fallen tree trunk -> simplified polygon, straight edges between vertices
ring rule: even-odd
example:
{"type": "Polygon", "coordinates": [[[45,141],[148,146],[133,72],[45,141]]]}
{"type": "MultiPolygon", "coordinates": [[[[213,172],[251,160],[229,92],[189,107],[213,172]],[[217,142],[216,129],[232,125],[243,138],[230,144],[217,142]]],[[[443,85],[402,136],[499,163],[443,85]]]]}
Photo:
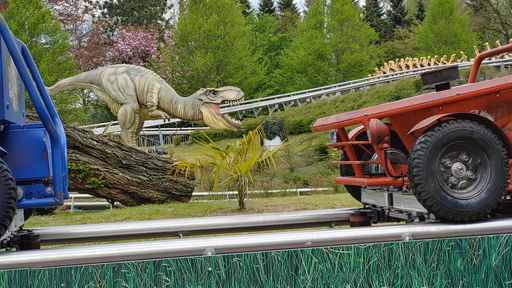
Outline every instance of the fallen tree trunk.
{"type": "MultiPolygon", "coordinates": [[[[117,201],[127,206],[131,206],[150,203],[163,203],[173,201],[186,202],[190,200],[194,187],[190,180],[183,177],[175,176],[168,165],[174,162],[170,159],[149,154],[136,148],[125,145],[101,135],[96,135],[90,131],[64,124],[67,138],[68,150],[69,191],[91,194],[95,196],[105,198],[111,201],[117,201]]],[[[34,114],[28,118],[35,119],[34,114]]]]}

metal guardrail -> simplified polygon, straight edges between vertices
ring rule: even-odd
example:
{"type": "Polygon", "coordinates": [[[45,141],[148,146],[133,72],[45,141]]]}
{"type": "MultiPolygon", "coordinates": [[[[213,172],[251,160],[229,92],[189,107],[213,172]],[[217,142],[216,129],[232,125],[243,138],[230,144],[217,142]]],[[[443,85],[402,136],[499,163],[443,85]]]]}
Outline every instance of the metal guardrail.
{"type": "MultiPolygon", "coordinates": [[[[330,85],[294,92],[247,100],[242,105],[236,106],[230,106],[222,105],[221,113],[238,113],[240,118],[246,115],[247,111],[252,112],[252,116],[257,116],[263,109],[268,108],[270,115],[281,108],[286,109],[295,105],[301,105],[305,103],[314,102],[321,99],[336,97],[351,91],[360,90],[383,83],[390,82],[410,77],[414,77],[424,72],[443,67],[456,64],[461,68],[465,68],[471,66],[473,62],[463,62],[450,64],[419,68],[387,74],[338,83],[330,85]]],[[[180,119],[164,119],[160,120],[155,120],[145,121],[144,128],[158,126],[163,124],[180,122],[180,119]]],[[[489,60],[483,62],[483,65],[492,66],[502,66],[512,64],[512,58],[507,59],[489,60]]],[[[98,134],[103,132],[106,126],[112,124],[110,122],[95,124],[103,126],[92,130],[98,134]]],[[[116,125],[112,125],[109,129],[109,132],[119,132],[120,128],[116,125]]],[[[82,126],[91,128],[93,125],[82,126]]]]}
{"type": "MultiPolygon", "coordinates": [[[[295,193],[299,196],[301,195],[300,194],[305,192],[324,191],[329,191],[334,189],[332,188],[327,188],[323,187],[325,188],[306,188],[286,189],[264,190],[256,190],[248,191],[247,194],[253,194],[276,193],[282,193],[291,192],[295,193]]],[[[239,193],[236,191],[223,191],[221,192],[193,192],[192,197],[205,196],[220,195],[224,195],[229,198],[229,195],[236,195],[239,193]]]]}
{"type": "Polygon", "coordinates": [[[214,237],[138,242],[85,246],[14,252],[5,254],[0,256],[0,269],[37,268],[70,265],[168,258],[175,257],[206,256],[222,254],[304,248],[337,246],[339,245],[432,239],[503,234],[512,233],[512,219],[502,219],[468,224],[409,224],[386,226],[365,227],[308,231],[285,232],[214,237]]]}
{"type": "Polygon", "coordinates": [[[101,241],[121,240],[154,237],[166,237],[190,235],[200,235],[224,232],[263,230],[282,228],[289,228],[323,226],[332,226],[336,224],[347,222],[349,216],[356,208],[342,209],[314,210],[307,211],[257,214],[225,216],[172,219],[92,224],[59,226],[36,228],[30,229],[39,234],[42,244],[77,243],[101,241]]]}
{"type": "MultiPolygon", "coordinates": [[[[115,207],[121,207],[122,205],[116,201],[113,206],[112,203],[105,201],[96,201],[92,202],[76,201],[78,199],[90,199],[92,198],[101,199],[89,194],[71,193],[70,192],[69,199],[65,200],[64,207],[69,208],[71,212],[82,210],[87,210],[92,209],[96,210],[101,209],[109,209],[111,210],[115,207]]],[[[331,188],[299,188],[295,189],[289,189],[267,190],[253,190],[247,192],[247,198],[251,194],[278,193],[294,193],[298,196],[301,196],[303,193],[321,191],[329,191],[334,190],[331,188]]],[[[220,192],[193,192],[192,197],[194,198],[208,196],[225,196],[227,200],[234,200],[237,198],[235,197],[230,198],[230,196],[234,196],[238,195],[238,191],[224,191],[220,192]]],[[[205,201],[209,202],[210,200],[194,200],[197,201],[205,201]]]]}

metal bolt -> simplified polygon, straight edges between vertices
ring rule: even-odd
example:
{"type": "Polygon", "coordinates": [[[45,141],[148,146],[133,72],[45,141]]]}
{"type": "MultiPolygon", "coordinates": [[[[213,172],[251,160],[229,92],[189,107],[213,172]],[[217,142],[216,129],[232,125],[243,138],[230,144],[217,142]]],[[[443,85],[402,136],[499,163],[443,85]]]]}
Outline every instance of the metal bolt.
{"type": "Polygon", "coordinates": [[[46,193],[49,194],[54,194],[54,190],[50,187],[47,187],[45,190],[46,193]]]}
{"type": "Polygon", "coordinates": [[[472,171],[468,171],[466,175],[467,177],[468,178],[472,180],[475,180],[476,178],[476,176],[472,171]]]}
{"type": "Polygon", "coordinates": [[[449,180],[449,182],[451,185],[455,185],[459,184],[459,180],[457,178],[453,177],[452,176],[449,180]]]}
{"type": "Polygon", "coordinates": [[[468,162],[470,159],[468,155],[466,154],[462,154],[461,156],[461,160],[465,162],[468,162]]]}
{"type": "Polygon", "coordinates": [[[447,161],[443,161],[445,162],[443,163],[446,168],[450,168],[454,165],[453,164],[450,160],[445,160],[447,161]]]}

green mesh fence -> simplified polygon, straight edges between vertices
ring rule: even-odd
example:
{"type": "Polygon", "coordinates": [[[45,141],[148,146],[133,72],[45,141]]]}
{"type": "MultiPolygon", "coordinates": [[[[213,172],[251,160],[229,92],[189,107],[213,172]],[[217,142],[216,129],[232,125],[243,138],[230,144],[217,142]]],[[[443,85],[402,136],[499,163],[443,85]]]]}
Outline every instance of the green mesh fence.
{"type": "Polygon", "coordinates": [[[7,287],[204,287],[512,287],[512,235],[494,236],[360,245],[268,252],[185,258],[65,267],[46,269],[25,269],[0,271],[0,287],[7,287]]]}

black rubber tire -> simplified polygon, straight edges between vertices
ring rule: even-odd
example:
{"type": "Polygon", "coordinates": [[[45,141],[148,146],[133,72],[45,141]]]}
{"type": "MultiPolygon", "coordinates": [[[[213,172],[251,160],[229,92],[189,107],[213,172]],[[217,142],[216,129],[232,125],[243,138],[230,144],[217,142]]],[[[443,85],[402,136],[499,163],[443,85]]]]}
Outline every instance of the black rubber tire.
{"type": "MultiPolygon", "coordinates": [[[[348,185],[344,185],[345,188],[350,195],[355,199],[360,202],[361,202],[361,186],[348,185]]],[[[340,176],[355,176],[355,173],[353,169],[352,165],[340,165],[340,176]]],[[[368,153],[361,149],[363,151],[361,155],[356,149],[356,154],[358,159],[367,160],[369,160],[369,157],[364,157],[369,154],[368,153]]],[[[342,153],[341,161],[348,161],[349,159],[346,153],[342,153]]]]}
{"type": "Polygon", "coordinates": [[[0,236],[4,234],[9,227],[13,220],[16,209],[17,199],[17,191],[16,184],[11,172],[8,168],[4,161],[0,157],[0,236]]]}
{"type": "Polygon", "coordinates": [[[492,130],[474,121],[457,119],[440,123],[430,129],[418,138],[410,152],[408,175],[413,192],[420,203],[438,219],[453,222],[467,222],[487,218],[493,211],[504,194],[509,182],[509,169],[507,152],[502,142],[492,130]],[[471,158],[465,162],[462,160],[448,161],[449,163],[461,165],[467,164],[469,168],[460,169],[463,175],[470,172],[474,169],[477,176],[474,180],[469,180],[468,176],[458,176],[467,186],[456,186],[459,184],[447,183],[446,178],[456,178],[449,173],[454,173],[451,165],[446,163],[446,157],[458,157],[455,159],[462,159],[464,153],[450,151],[457,148],[468,149],[474,153],[472,154],[480,157],[471,158]],[[455,189],[447,186],[448,185],[456,185],[455,189]]]}
{"type": "MultiPolygon", "coordinates": [[[[350,195],[355,199],[361,203],[361,187],[352,185],[344,185],[345,188],[350,195]]],[[[357,158],[363,160],[369,160],[372,156],[359,146],[355,145],[353,147],[357,158]]],[[[356,176],[352,165],[340,165],[340,176],[356,176]]],[[[367,141],[368,139],[367,134],[364,132],[359,135],[356,138],[357,141],[367,141]]],[[[343,152],[341,156],[341,161],[345,161],[349,160],[348,155],[343,152]]],[[[370,151],[374,151],[371,145],[367,145],[366,149],[367,147],[370,151]]]]}

